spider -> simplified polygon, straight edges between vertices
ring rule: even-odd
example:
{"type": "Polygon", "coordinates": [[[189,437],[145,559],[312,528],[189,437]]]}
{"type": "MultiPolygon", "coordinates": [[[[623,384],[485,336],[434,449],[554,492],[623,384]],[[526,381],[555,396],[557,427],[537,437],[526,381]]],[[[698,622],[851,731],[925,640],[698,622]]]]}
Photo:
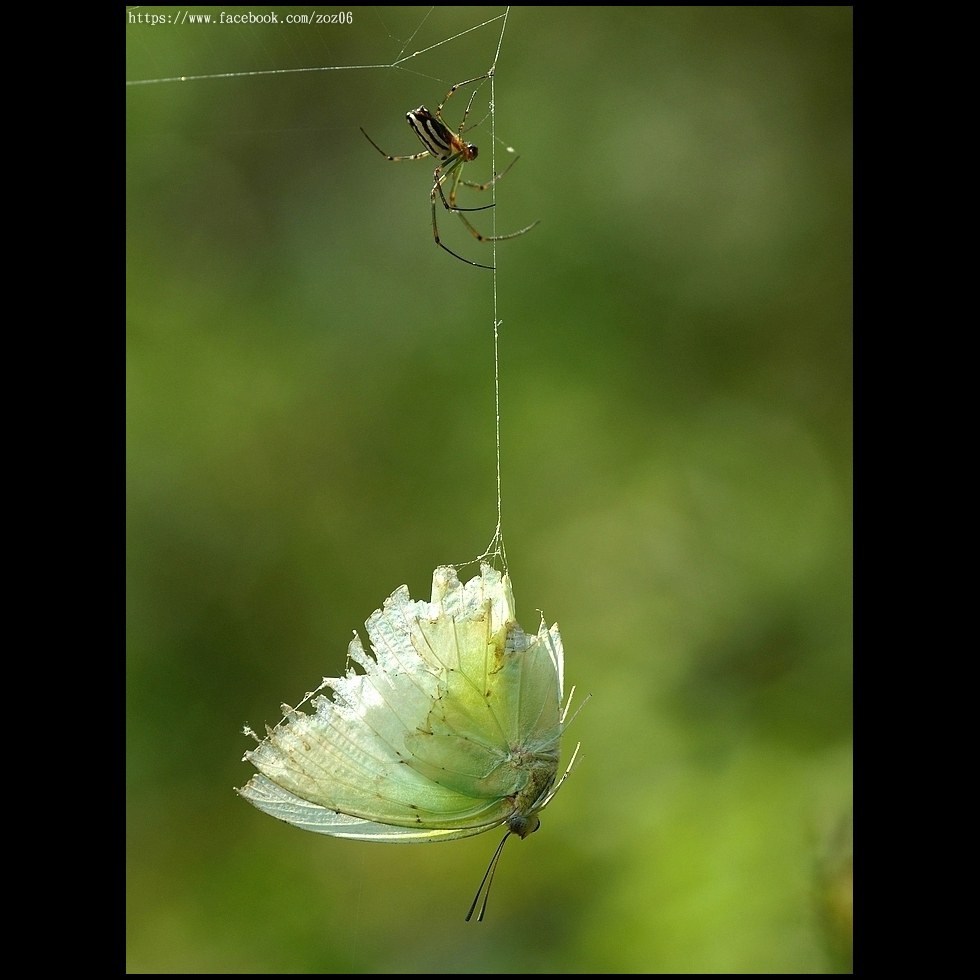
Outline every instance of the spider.
{"type": "Polygon", "coordinates": [[[406,113],[406,119],[425,149],[417,154],[392,156],[380,148],[361,127],[362,132],[375,149],[390,162],[412,161],[431,157],[439,162],[433,173],[433,184],[430,194],[432,214],[432,227],[435,244],[463,262],[472,266],[493,270],[494,266],[472,261],[456,253],[442,242],[438,229],[436,205],[437,195],[446,210],[457,215],[463,224],[476,240],[483,243],[511,239],[523,235],[537,225],[537,221],[515,232],[499,235],[484,235],[472,225],[463,212],[478,211],[493,208],[494,204],[471,208],[456,207],[456,194],[460,184],[478,190],[487,190],[506,174],[516,162],[516,157],[504,171],[482,184],[460,179],[464,165],[478,156],[478,146],[463,140],[462,135],[476,92],[470,98],[458,129],[455,133],[444,123],[441,112],[451,97],[462,87],[489,78],[488,74],[454,84],[433,114],[423,105],[406,113]],[[443,184],[452,176],[447,198],[443,184]]]}

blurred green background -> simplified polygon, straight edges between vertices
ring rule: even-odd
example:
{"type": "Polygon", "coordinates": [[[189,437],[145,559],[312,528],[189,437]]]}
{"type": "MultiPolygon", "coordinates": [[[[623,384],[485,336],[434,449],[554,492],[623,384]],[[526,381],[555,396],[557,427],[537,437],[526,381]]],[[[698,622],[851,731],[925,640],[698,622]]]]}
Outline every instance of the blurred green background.
{"type": "MultiPolygon", "coordinates": [[[[462,264],[431,243],[430,162],[387,164],[357,130],[359,125],[392,154],[418,151],[404,113],[490,67],[499,39],[501,7],[351,8],[354,23],[319,27],[127,25],[127,80],[391,63],[403,52],[428,50],[399,67],[270,74],[128,86],[128,971],[135,973],[829,973],[850,971],[852,8],[810,7],[514,7],[495,74],[498,169],[514,146],[522,159],[496,190],[499,232],[542,221],[528,236],[498,245],[504,533],[519,615],[532,628],[541,610],[563,630],[567,681],[592,698],[567,737],[583,744],[580,762],[533,836],[506,848],[484,924],[462,920],[499,835],[437,845],[384,845],[320,838],[264,817],[232,792],[249,777],[242,726],[277,722],[280,706],[343,670],[350,633],[402,582],[427,599],[434,566],[476,557],[495,525],[492,273],[462,264]]],[[[439,215],[446,243],[477,262],[492,254],[448,214],[439,215]]],[[[490,120],[469,136],[482,150],[467,177],[490,176],[490,120]]],[[[469,122],[485,119],[490,86],[481,87],[469,122]]],[[[455,126],[465,105],[458,95],[445,110],[455,126]]]]}

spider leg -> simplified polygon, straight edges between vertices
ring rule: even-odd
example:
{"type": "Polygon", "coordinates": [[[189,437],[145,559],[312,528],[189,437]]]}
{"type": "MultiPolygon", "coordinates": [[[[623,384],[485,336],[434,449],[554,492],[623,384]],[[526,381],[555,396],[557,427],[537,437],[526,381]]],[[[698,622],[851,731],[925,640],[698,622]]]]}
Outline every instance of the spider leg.
{"type": "MultiPolygon", "coordinates": [[[[436,115],[441,121],[442,117],[441,113],[444,107],[457,90],[467,85],[486,80],[490,77],[491,72],[474,78],[457,83],[450,88],[445,97],[436,110],[436,115]]],[[[474,92],[470,99],[457,133],[461,133],[465,124],[465,119],[469,112],[476,93],[474,92]]]]}
{"type": "Polygon", "coordinates": [[[463,184],[469,188],[482,191],[490,188],[506,175],[513,167],[519,159],[519,156],[514,158],[506,168],[502,171],[493,175],[491,179],[484,183],[480,183],[468,181],[462,181],[463,184]]]}
{"type": "Polygon", "coordinates": [[[484,190],[490,188],[498,180],[507,173],[516,162],[516,158],[502,173],[497,174],[483,185],[459,180],[459,170],[456,171],[455,178],[447,201],[440,182],[448,175],[444,173],[433,189],[434,193],[437,188],[447,210],[457,214],[461,221],[471,234],[480,242],[502,241],[518,237],[528,232],[540,222],[536,221],[521,229],[510,233],[497,235],[485,235],[478,231],[468,220],[462,212],[482,210],[495,205],[488,205],[481,208],[459,208],[455,206],[455,196],[457,188],[460,183],[477,190],[484,190]]]}
{"type": "Polygon", "coordinates": [[[430,157],[429,151],[422,151],[418,153],[410,155],[403,155],[393,156],[388,154],[377,145],[366,132],[363,128],[359,127],[364,135],[375,149],[388,160],[392,162],[412,161],[430,157]]]}
{"type": "Polygon", "coordinates": [[[450,172],[454,171],[454,184],[449,196],[454,197],[455,187],[459,179],[458,162],[449,171],[443,172],[440,168],[436,168],[434,175],[434,185],[430,193],[433,235],[435,243],[441,248],[461,261],[475,267],[493,270],[494,266],[485,265],[465,258],[452,250],[442,242],[439,233],[437,221],[436,200],[437,191],[446,211],[457,213],[473,234],[479,238],[479,234],[461,214],[461,209],[451,208],[442,188],[443,181],[448,177],[450,172]]]}
{"type": "Polygon", "coordinates": [[[463,211],[475,211],[486,210],[494,207],[494,203],[472,208],[463,208],[456,205],[456,195],[458,187],[461,183],[468,186],[469,182],[461,181],[462,161],[455,162],[449,169],[443,169],[441,177],[437,176],[439,172],[439,167],[433,176],[435,181],[433,191],[438,191],[446,210],[455,213],[463,211]],[[442,183],[451,172],[453,176],[453,182],[447,199],[442,187],[442,183]]]}

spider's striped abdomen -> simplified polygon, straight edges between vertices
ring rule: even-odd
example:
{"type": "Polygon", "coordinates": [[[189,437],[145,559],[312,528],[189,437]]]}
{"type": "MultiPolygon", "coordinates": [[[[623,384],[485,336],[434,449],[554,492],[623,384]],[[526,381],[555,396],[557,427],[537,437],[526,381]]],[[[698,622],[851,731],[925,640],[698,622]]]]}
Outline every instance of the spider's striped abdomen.
{"type": "Polygon", "coordinates": [[[475,145],[466,143],[449,129],[439,118],[422,105],[406,114],[406,119],[427,152],[437,159],[444,161],[457,154],[462,161],[471,161],[477,157],[478,149],[475,145]]]}

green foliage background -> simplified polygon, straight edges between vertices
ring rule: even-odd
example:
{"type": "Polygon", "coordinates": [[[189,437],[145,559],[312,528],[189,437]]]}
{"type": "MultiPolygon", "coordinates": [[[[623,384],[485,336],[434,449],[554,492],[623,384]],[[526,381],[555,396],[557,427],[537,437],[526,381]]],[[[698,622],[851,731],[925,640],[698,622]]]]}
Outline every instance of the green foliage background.
{"type": "MultiPolygon", "coordinates": [[[[495,522],[491,276],[435,249],[429,225],[430,163],[387,164],[361,136],[359,125],[392,154],[418,151],[403,114],[422,102],[434,109],[452,83],[486,71],[496,51],[499,22],[468,33],[393,68],[258,75],[128,87],[128,971],[136,973],[548,973],[845,972],[849,971],[851,736],[851,7],[803,7],[520,7],[512,9],[495,77],[499,169],[514,145],[522,159],[497,189],[498,231],[542,220],[531,234],[498,247],[505,541],[521,620],[533,627],[540,609],[563,630],[568,681],[592,697],[570,733],[583,744],[581,762],[532,838],[508,844],[484,924],[462,920],[498,836],[417,847],[346,842],[304,833],[260,815],[232,792],[247,779],[245,721],[258,729],[344,663],[349,636],[399,583],[427,598],[434,566],[474,558],[489,541],[495,522]]],[[[504,8],[354,8],[351,26],[127,26],[127,80],[389,62],[473,28],[504,8]]],[[[481,261],[490,254],[449,215],[439,216],[449,246],[481,261]]],[[[470,135],[482,150],[468,177],[490,176],[489,119],[470,135]]],[[[483,119],[490,87],[482,87],[469,121],[483,119]]],[[[455,125],[465,105],[458,95],[445,110],[455,125]]]]}

